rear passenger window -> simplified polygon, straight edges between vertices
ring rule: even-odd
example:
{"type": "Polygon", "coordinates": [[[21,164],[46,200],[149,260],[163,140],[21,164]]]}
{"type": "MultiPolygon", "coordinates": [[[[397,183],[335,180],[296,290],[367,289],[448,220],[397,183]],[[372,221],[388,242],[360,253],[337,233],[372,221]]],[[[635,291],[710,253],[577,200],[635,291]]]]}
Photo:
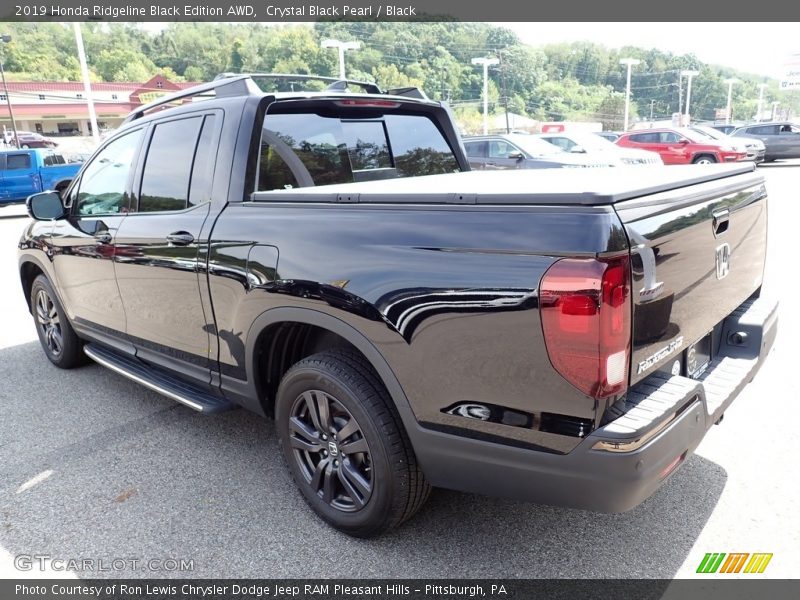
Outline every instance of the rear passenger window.
{"type": "Polygon", "coordinates": [[[478,158],[486,157],[487,151],[487,142],[483,141],[477,142],[467,142],[464,144],[466,152],[469,157],[480,157],[478,158]]]}
{"type": "Polygon", "coordinates": [[[629,136],[630,140],[637,143],[658,143],[659,137],[657,133],[644,133],[640,134],[634,134],[629,136]]]}
{"type": "Polygon", "coordinates": [[[7,157],[7,170],[12,170],[31,169],[31,159],[29,154],[8,154],[7,157]]]}
{"type": "Polygon", "coordinates": [[[160,123],[156,125],[150,141],[142,178],[138,208],[138,212],[172,211],[185,209],[188,205],[192,168],[203,121],[201,116],[160,123]]]}
{"type": "Polygon", "coordinates": [[[48,154],[44,156],[43,161],[44,166],[50,166],[61,165],[66,164],[66,161],[62,155],[58,154],[48,154]]]}

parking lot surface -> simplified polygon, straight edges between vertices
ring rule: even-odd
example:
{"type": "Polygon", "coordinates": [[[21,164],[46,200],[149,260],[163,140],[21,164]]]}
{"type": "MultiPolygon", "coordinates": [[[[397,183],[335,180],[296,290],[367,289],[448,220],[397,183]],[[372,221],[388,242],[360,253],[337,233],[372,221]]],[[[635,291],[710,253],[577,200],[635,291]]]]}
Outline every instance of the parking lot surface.
{"type": "Polygon", "coordinates": [[[800,453],[800,438],[794,430],[800,394],[793,341],[800,333],[800,320],[796,312],[797,226],[800,221],[800,203],[796,197],[800,160],[759,167],[768,184],[770,237],[765,292],[781,298],[779,335],[772,354],[756,379],[730,408],[721,426],[712,428],[696,453],[664,487],[641,506],[626,514],[606,515],[437,490],[417,517],[401,528],[376,540],[354,540],[327,527],[307,508],[283,466],[271,422],[239,409],[208,418],[95,365],[61,372],[44,359],[19,286],[14,248],[27,218],[20,207],[0,207],[0,414],[0,577],[42,576],[36,562],[30,572],[16,569],[20,555],[46,555],[53,558],[102,560],[108,569],[76,572],[77,577],[652,577],[692,577],[706,552],[769,552],[775,554],[764,576],[793,577],[800,557],[800,493],[793,462],[800,453]],[[167,559],[184,562],[184,572],[167,559]]]}

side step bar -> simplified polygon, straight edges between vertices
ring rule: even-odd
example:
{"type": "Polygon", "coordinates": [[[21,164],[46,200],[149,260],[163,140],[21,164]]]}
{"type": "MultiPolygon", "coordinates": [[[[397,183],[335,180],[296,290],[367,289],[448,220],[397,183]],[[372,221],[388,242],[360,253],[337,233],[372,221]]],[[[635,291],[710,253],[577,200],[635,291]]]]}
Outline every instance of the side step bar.
{"type": "Polygon", "coordinates": [[[86,355],[99,364],[144,386],[191,408],[199,412],[210,414],[224,411],[236,407],[233,403],[213,395],[191,384],[171,378],[167,374],[136,359],[122,355],[97,344],[89,343],[84,346],[84,351],[86,355]]]}

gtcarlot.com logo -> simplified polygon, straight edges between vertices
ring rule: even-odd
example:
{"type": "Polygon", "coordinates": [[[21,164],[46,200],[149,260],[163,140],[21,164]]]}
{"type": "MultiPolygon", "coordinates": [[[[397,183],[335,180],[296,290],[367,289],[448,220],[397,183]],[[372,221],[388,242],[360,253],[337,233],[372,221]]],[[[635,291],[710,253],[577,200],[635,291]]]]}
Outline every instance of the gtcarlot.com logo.
{"type": "Polygon", "coordinates": [[[706,574],[731,574],[738,573],[757,574],[764,573],[767,566],[773,557],[773,553],[706,553],[696,572],[706,574]]]}
{"type": "Polygon", "coordinates": [[[142,559],[138,558],[64,558],[41,554],[21,554],[14,557],[14,565],[17,570],[24,571],[40,570],[90,572],[125,571],[191,571],[195,568],[193,559],[167,558],[142,559]]]}

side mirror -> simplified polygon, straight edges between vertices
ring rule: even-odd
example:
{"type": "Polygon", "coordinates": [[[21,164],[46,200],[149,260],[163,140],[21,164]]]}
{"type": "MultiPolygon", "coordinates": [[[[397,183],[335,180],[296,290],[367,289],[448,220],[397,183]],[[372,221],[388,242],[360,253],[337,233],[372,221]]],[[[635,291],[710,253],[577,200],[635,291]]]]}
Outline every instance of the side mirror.
{"type": "Polygon", "coordinates": [[[570,150],[571,153],[586,153],[585,149],[583,147],[579,145],[574,145],[570,150]]]}
{"type": "Polygon", "coordinates": [[[687,145],[690,143],[688,139],[682,138],[678,143],[681,145],[687,145]]]}
{"type": "Polygon", "coordinates": [[[35,220],[52,220],[60,218],[65,215],[65,210],[58,192],[52,191],[46,191],[29,196],[26,201],[26,206],[28,214],[35,220]]]}
{"type": "Polygon", "coordinates": [[[519,151],[515,151],[508,154],[508,158],[513,159],[520,161],[524,159],[524,155],[519,151]]]}

